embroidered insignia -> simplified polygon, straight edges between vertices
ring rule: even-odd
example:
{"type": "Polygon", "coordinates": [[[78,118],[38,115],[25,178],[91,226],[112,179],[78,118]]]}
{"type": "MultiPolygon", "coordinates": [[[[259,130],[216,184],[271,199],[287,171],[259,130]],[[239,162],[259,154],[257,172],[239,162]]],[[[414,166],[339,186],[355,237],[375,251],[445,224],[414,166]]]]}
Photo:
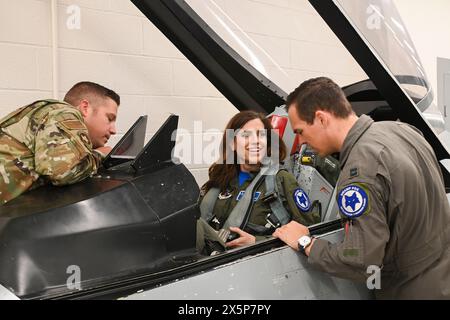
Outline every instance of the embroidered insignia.
{"type": "Polygon", "coordinates": [[[355,177],[359,175],[358,168],[351,168],[350,171],[350,175],[351,179],[353,177],[355,177]]]}
{"type": "Polygon", "coordinates": [[[214,217],[211,222],[216,224],[220,224],[220,221],[216,218],[218,217],[214,217]]]}
{"type": "Polygon", "coordinates": [[[225,190],[227,191],[222,192],[218,195],[218,199],[223,200],[227,199],[231,197],[232,197],[232,193],[229,192],[229,190],[225,190]]]}
{"type": "Polygon", "coordinates": [[[86,128],[84,124],[79,120],[65,120],[60,122],[63,126],[70,130],[86,130],[86,128]]]}
{"type": "Polygon", "coordinates": [[[79,132],[79,136],[82,141],[85,145],[91,145],[90,139],[89,138],[87,134],[83,132],[79,132]]]}
{"type": "Polygon", "coordinates": [[[346,257],[358,257],[359,255],[359,249],[344,249],[343,251],[343,255],[346,257]]]}
{"type": "MultiPolygon", "coordinates": [[[[245,195],[245,191],[243,190],[242,192],[241,190],[236,198],[236,201],[240,201],[243,197],[245,195]]],[[[260,197],[261,196],[261,192],[257,191],[259,192],[255,192],[253,199],[254,202],[258,201],[258,200],[260,197]]]]}
{"type": "Polygon", "coordinates": [[[308,196],[304,190],[300,188],[297,188],[294,192],[293,196],[294,198],[295,204],[297,205],[298,209],[302,211],[303,212],[307,212],[310,210],[311,206],[311,202],[308,196]]]}
{"type": "Polygon", "coordinates": [[[365,190],[359,186],[355,185],[349,185],[340,191],[338,198],[338,205],[340,210],[343,215],[349,218],[356,218],[360,216],[368,210],[369,206],[369,198],[365,190]]]}

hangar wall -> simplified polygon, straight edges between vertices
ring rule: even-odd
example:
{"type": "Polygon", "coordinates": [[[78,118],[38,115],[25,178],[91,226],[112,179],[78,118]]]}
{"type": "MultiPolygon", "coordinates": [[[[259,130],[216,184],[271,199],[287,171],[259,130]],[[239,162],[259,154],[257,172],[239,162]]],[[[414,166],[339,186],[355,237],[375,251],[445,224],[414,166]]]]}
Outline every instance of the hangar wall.
{"type": "MultiPolygon", "coordinates": [[[[156,131],[171,112],[180,115],[180,127],[188,131],[178,136],[179,140],[194,132],[202,141],[218,135],[209,129],[222,130],[229,119],[237,111],[177,49],[127,0],[57,0],[57,39],[52,37],[52,0],[0,0],[0,116],[35,99],[53,97],[53,87],[58,87],[56,98],[62,98],[67,90],[77,81],[88,80],[98,82],[114,89],[122,96],[122,105],[119,110],[118,134],[109,144],[114,144],[140,114],[149,114],[147,139],[156,131]],[[56,46],[56,56],[52,50],[53,39],[56,46]],[[53,61],[57,62],[54,69],[53,61]]],[[[365,75],[306,0],[215,0],[230,19],[239,22],[245,33],[263,49],[288,77],[280,80],[279,85],[289,91],[308,78],[323,75],[333,77],[341,86],[364,79],[365,75]],[[284,35],[285,25],[295,25],[300,31],[284,35]]],[[[206,181],[209,161],[195,161],[180,154],[200,184],[206,181]]]]}

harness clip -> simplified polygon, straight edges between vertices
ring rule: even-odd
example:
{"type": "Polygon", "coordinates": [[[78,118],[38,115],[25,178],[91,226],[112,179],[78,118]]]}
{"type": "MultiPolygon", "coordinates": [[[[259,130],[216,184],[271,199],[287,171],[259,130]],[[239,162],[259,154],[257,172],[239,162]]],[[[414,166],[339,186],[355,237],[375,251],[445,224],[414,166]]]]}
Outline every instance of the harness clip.
{"type": "Polygon", "coordinates": [[[275,229],[279,228],[281,225],[281,224],[277,218],[271,213],[270,213],[266,216],[266,220],[268,224],[266,224],[266,228],[267,226],[269,229],[268,225],[272,226],[275,229]]]}
{"type": "Polygon", "coordinates": [[[272,202],[276,200],[277,198],[278,200],[278,194],[275,192],[271,192],[273,193],[266,194],[262,199],[261,197],[261,201],[267,204],[272,202]]]}

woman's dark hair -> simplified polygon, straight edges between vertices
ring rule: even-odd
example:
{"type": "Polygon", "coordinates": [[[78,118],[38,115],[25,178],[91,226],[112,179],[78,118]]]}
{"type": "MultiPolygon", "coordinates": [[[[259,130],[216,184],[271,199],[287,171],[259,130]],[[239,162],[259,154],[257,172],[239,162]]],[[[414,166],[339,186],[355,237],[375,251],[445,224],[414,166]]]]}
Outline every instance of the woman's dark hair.
{"type": "MultiPolygon", "coordinates": [[[[228,144],[232,142],[227,141],[227,130],[231,129],[235,132],[251,120],[258,119],[263,123],[267,134],[267,155],[272,157],[271,143],[272,139],[271,135],[275,133],[269,119],[266,118],[264,114],[253,111],[242,111],[231,118],[226,127],[223,134],[221,146],[221,158],[209,167],[209,180],[203,185],[202,190],[206,192],[213,188],[219,188],[222,192],[226,190],[231,180],[237,177],[239,170],[238,158],[235,150],[233,155],[234,163],[227,163],[226,159],[230,159],[228,152],[232,152],[228,144]]],[[[282,139],[277,135],[279,148],[278,152],[278,156],[280,162],[284,160],[287,154],[286,147],[282,139]]]]}

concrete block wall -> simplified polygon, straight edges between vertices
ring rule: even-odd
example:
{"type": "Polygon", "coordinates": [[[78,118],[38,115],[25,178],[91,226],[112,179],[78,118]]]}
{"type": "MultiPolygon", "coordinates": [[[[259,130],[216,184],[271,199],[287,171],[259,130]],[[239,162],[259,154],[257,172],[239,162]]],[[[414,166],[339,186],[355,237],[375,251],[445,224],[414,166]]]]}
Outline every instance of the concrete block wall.
{"type": "MultiPolygon", "coordinates": [[[[58,89],[55,97],[62,98],[67,90],[76,82],[86,80],[97,82],[116,90],[122,97],[118,120],[118,135],[110,141],[115,143],[140,114],[149,114],[147,139],[151,137],[170,114],[174,113],[180,116],[180,128],[186,129],[176,139],[200,139],[206,143],[218,137],[228,121],[237,111],[181,53],[128,0],[57,0],[57,69],[52,67],[52,0],[0,0],[0,117],[20,106],[37,99],[53,97],[54,75],[58,89]],[[80,18],[79,29],[68,28],[75,9],[79,8],[80,18]],[[197,128],[194,137],[189,136],[197,128]]],[[[238,22],[243,30],[256,46],[268,54],[261,61],[264,73],[274,77],[279,86],[288,92],[308,78],[321,75],[330,76],[343,85],[363,79],[363,73],[306,0],[215,0],[224,15],[233,21],[238,22]]],[[[187,164],[200,185],[206,181],[209,163],[187,164]]],[[[236,48],[248,59],[248,53],[242,48],[236,48]]],[[[190,1],[194,7],[197,1],[190,1]]]]}
{"type": "Polygon", "coordinates": [[[50,96],[52,85],[51,50],[49,49],[51,42],[51,24],[41,22],[50,21],[50,14],[49,5],[43,1],[14,1],[0,0],[0,105],[0,114],[2,115],[18,106],[22,105],[41,97],[50,96]]]}

